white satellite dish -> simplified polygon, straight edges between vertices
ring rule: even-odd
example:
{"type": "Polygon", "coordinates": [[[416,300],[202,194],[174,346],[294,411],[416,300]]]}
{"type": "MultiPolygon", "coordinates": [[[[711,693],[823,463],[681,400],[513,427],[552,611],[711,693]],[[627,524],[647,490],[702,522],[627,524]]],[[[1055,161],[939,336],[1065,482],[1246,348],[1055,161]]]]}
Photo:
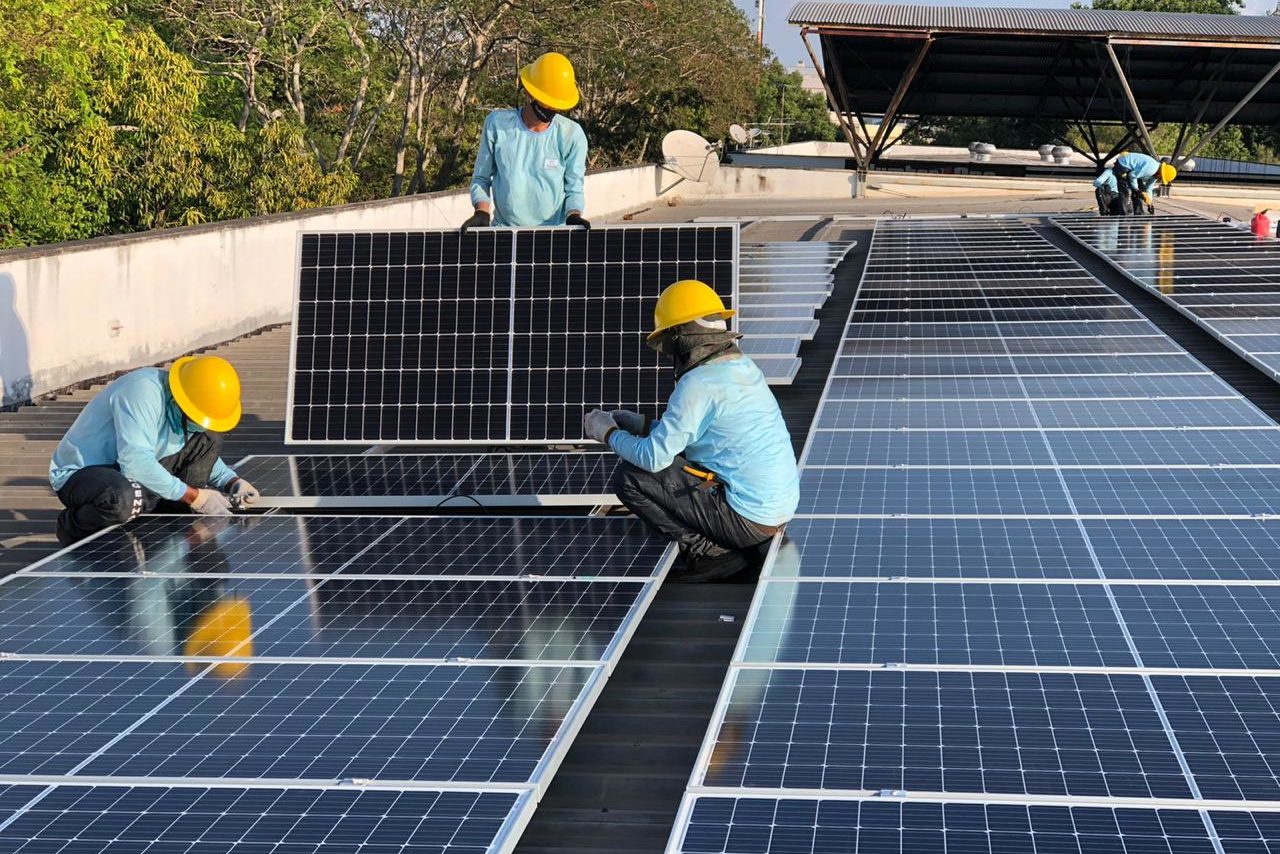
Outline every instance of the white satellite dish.
{"type": "Polygon", "coordinates": [[[758,127],[752,127],[747,132],[748,140],[755,140],[764,134],[764,131],[758,127]]]}
{"type": "Polygon", "coordinates": [[[718,147],[698,134],[684,130],[673,130],[664,137],[662,145],[665,167],[686,179],[698,182],[710,181],[718,169],[719,163],[718,147]]]}
{"type": "Polygon", "coordinates": [[[729,126],[729,135],[731,140],[735,143],[741,145],[746,144],[749,140],[748,131],[741,125],[734,123],[729,126]]]}

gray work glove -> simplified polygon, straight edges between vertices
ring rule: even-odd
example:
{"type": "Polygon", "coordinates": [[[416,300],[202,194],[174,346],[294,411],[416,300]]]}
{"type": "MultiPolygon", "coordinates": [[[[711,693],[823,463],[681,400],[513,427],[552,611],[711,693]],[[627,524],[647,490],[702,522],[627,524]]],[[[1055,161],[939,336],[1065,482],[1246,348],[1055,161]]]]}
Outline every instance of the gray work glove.
{"type": "Polygon", "coordinates": [[[191,501],[190,506],[196,514],[211,516],[232,516],[232,508],[229,498],[217,490],[205,488],[198,490],[195,498],[191,501]]]}
{"type": "Polygon", "coordinates": [[[261,497],[260,492],[249,482],[242,478],[235,478],[227,490],[232,502],[238,509],[254,505],[261,497]]]}
{"type": "Polygon", "coordinates": [[[624,410],[616,410],[609,413],[619,429],[636,436],[645,436],[648,428],[648,418],[640,413],[624,410]]]}
{"type": "Polygon", "coordinates": [[[583,431],[586,436],[601,443],[606,443],[610,433],[619,427],[609,413],[597,408],[590,411],[584,416],[583,431]]]}

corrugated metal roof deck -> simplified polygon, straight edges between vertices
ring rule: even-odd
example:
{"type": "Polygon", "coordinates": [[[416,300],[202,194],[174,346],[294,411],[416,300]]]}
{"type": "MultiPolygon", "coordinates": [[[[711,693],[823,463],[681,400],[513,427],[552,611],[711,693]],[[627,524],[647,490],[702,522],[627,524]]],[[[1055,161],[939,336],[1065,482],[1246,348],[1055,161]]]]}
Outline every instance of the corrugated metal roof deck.
{"type": "Polygon", "coordinates": [[[890,30],[944,30],[1070,34],[1099,36],[1120,35],[1141,37],[1195,39],[1226,39],[1250,41],[1280,41],[1280,18],[1264,16],[1209,15],[1181,13],[1137,12],[1111,10],[926,6],[831,2],[800,2],[789,15],[789,22],[795,25],[868,27],[890,30]]]}

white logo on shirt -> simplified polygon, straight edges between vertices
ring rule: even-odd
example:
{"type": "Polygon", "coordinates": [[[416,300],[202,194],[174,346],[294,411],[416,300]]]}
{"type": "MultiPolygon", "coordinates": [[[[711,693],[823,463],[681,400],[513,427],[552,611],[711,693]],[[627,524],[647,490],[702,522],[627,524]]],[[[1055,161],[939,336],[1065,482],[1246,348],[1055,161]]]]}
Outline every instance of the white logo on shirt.
{"type": "Polygon", "coordinates": [[[560,168],[560,161],[556,158],[546,158],[544,161],[544,168],[549,170],[560,168]]]}

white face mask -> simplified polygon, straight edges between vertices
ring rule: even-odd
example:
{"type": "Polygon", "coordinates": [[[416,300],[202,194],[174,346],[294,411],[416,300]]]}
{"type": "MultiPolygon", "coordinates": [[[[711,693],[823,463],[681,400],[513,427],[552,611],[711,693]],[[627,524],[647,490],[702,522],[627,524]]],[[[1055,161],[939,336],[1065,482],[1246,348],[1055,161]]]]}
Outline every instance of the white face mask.
{"type": "Polygon", "coordinates": [[[701,327],[714,331],[728,331],[727,321],[721,319],[714,319],[698,318],[693,322],[701,327]]]}

